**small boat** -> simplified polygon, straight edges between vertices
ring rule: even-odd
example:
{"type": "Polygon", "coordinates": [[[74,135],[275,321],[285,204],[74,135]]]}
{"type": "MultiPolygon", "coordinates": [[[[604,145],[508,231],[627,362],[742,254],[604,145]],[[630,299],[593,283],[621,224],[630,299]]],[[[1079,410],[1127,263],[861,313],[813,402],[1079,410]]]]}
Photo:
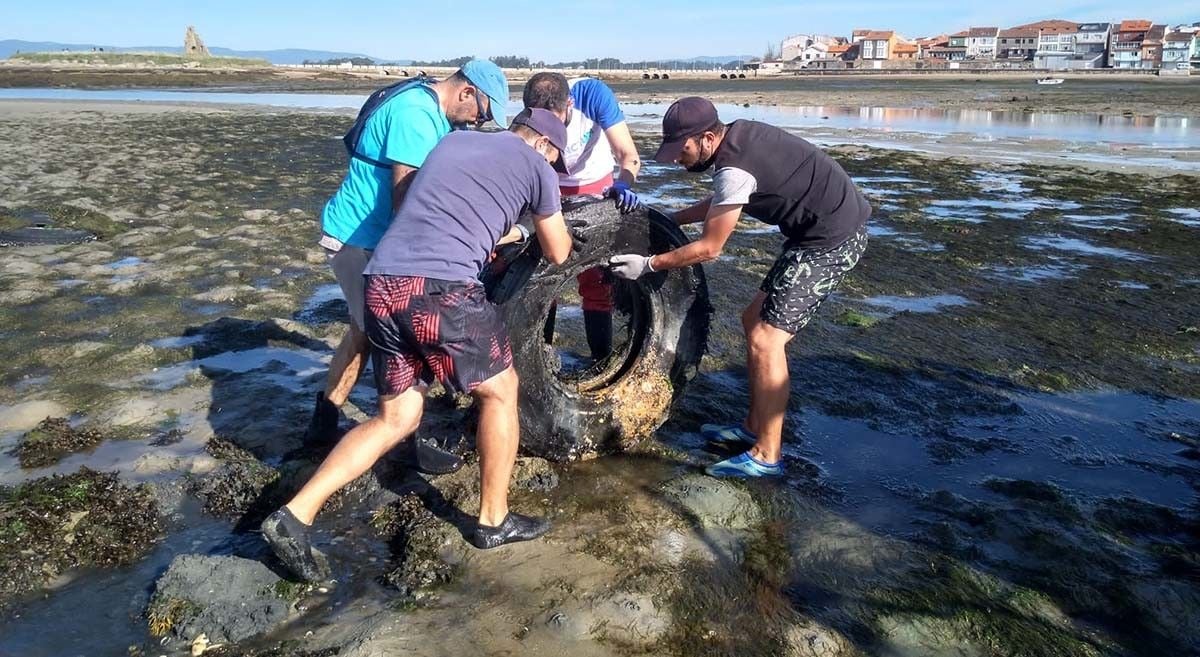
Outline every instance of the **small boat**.
{"type": "Polygon", "coordinates": [[[1037,85],[1055,85],[1062,84],[1065,80],[1061,78],[1046,77],[1037,79],[1037,85]]]}

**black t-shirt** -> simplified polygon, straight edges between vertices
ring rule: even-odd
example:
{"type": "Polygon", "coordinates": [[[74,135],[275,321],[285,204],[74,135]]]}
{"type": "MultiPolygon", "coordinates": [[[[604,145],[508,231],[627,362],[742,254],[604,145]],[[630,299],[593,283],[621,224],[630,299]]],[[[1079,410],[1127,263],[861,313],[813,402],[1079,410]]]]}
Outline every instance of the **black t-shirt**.
{"type": "Polygon", "coordinates": [[[740,204],[746,214],[768,224],[778,225],[789,246],[819,249],[836,247],[851,237],[866,223],[871,211],[870,205],[841,166],[821,149],[801,138],[776,127],[753,121],[736,121],[730,124],[715,157],[713,205],[740,204]]]}

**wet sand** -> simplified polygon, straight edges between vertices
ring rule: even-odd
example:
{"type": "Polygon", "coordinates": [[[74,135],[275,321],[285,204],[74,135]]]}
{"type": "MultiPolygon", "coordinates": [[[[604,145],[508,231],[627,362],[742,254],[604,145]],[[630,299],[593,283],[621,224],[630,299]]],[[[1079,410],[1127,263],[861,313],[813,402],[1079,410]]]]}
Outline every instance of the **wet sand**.
{"type": "MultiPolygon", "coordinates": [[[[496,554],[465,551],[451,511],[474,512],[470,471],[428,482],[386,463],[336,499],[322,519],[318,545],[330,553],[339,581],[330,591],[279,585],[292,620],[223,654],[253,655],[289,641],[279,655],[462,654],[471,650],[590,655],[1160,655],[1197,651],[1200,454],[1199,188],[1197,176],[1009,163],[844,145],[831,149],[875,207],[867,257],[788,350],[793,385],[786,432],[786,482],[720,485],[696,475],[716,458],[696,433],[701,422],[738,422],[747,400],[739,314],[779,249],[779,236],[745,219],[720,260],[707,267],[715,313],[707,358],[670,421],[639,453],[564,466],[524,462],[513,506],[555,518],[549,538],[496,554]],[[406,518],[413,490],[436,517],[406,518]]],[[[0,249],[0,484],[10,487],[88,468],[119,473],[122,483],[152,485],[167,535],[133,565],[48,573],[19,555],[23,530],[0,513],[0,573],[47,587],[0,598],[0,651],[33,657],[77,652],[183,654],[192,637],[151,638],[144,619],[156,579],[176,555],[195,552],[267,561],[252,520],[301,481],[319,456],[301,449],[301,434],[345,315],[315,240],[317,213],[343,175],[345,113],[153,105],[11,102],[0,115],[0,222],[69,206],[107,217],[105,238],[94,243],[0,249]],[[63,416],[106,437],[98,446],[38,468],[23,468],[11,451],[45,415],[63,416]]],[[[674,208],[705,194],[706,178],[648,164],[638,187],[647,202],[674,208]]],[[[467,421],[452,399],[438,398],[427,413],[430,435],[460,441],[467,421]]],[[[371,412],[373,391],[365,380],[352,395],[351,422],[371,412]]],[[[70,513],[104,516],[72,488],[70,513]]],[[[77,520],[52,529],[73,541],[77,520]]],[[[641,134],[638,149],[650,153],[653,138],[641,134]]]]}

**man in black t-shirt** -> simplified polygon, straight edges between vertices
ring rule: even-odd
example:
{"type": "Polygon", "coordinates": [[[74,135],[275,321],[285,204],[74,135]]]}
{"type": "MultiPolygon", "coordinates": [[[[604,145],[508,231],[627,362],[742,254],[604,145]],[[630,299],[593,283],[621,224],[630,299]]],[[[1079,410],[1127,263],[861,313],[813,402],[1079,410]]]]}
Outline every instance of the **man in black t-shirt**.
{"type": "Polygon", "coordinates": [[[781,475],[782,428],[790,387],[785,346],[810,321],[818,307],[858,262],[867,244],[866,224],[871,207],[839,164],[816,146],[779,128],[749,120],[723,124],[711,101],[690,96],[674,103],[663,118],[663,142],[654,160],[664,163],[677,163],[696,173],[715,167],[713,196],[673,215],[678,224],[704,222],[701,238],[670,252],[655,255],[625,254],[609,259],[614,275],[631,280],[652,272],[685,267],[717,259],[743,212],[765,223],[778,226],[786,240],[782,252],[742,317],[747,343],[747,362],[751,405],[745,422],[734,426],[704,425],[701,432],[712,442],[747,446],[749,450],[706,469],[713,476],[759,477],[781,475]]]}

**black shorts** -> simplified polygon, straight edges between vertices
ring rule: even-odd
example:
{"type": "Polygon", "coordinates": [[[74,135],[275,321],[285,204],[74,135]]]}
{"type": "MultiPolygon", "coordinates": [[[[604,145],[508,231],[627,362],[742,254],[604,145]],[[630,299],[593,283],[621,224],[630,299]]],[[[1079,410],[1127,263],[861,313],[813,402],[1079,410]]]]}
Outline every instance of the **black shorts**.
{"type": "Polygon", "coordinates": [[[376,275],[367,275],[365,283],[365,331],[372,345],[373,366],[378,392],[384,396],[398,395],[421,383],[429,384],[435,378],[452,390],[469,393],[482,383],[512,366],[511,345],[502,321],[481,285],[419,277],[376,275]]]}
{"type": "Polygon", "coordinates": [[[855,235],[836,247],[818,250],[799,247],[785,248],[764,280],[760,289],[766,294],[761,313],[762,320],[770,325],[790,333],[795,334],[810,322],[819,306],[840,283],[846,274],[857,265],[867,246],[867,233],[865,225],[855,235]]]}

